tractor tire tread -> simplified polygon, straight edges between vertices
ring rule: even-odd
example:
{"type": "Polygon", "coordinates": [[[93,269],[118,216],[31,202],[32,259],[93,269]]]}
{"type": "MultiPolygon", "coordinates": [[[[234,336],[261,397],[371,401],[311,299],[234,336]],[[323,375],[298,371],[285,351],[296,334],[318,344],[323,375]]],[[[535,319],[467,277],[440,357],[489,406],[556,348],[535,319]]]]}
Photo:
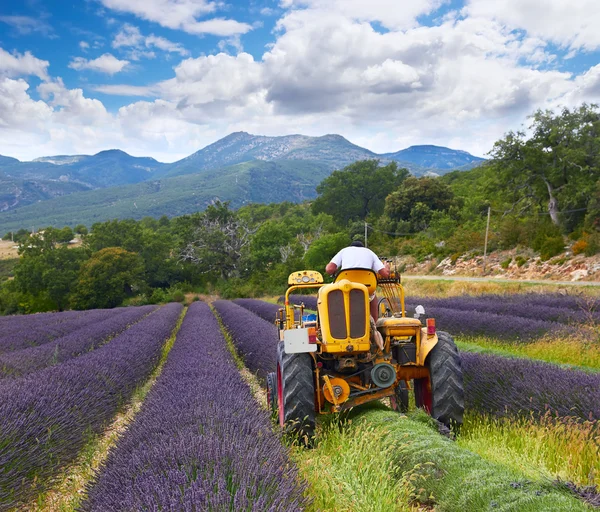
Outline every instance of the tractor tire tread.
{"type": "Polygon", "coordinates": [[[314,402],[315,396],[312,363],[310,355],[305,353],[295,354],[286,354],[281,342],[278,347],[278,358],[282,367],[283,400],[284,404],[284,420],[286,427],[286,431],[297,435],[309,445],[314,435],[315,427],[315,406],[314,402]]]}
{"type": "Polygon", "coordinates": [[[443,424],[458,429],[462,423],[464,411],[464,393],[462,367],[458,350],[451,336],[446,332],[438,331],[438,342],[431,351],[428,357],[430,370],[432,391],[432,416],[443,424]]]}

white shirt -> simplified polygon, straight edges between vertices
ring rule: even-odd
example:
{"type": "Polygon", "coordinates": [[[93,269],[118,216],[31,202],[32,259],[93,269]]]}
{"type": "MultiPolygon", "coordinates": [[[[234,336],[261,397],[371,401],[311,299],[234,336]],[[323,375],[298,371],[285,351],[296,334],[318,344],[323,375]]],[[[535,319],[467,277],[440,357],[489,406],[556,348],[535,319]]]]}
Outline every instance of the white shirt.
{"type": "Polygon", "coordinates": [[[371,269],[376,272],[384,268],[384,265],[374,252],[367,248],[350,246],[341,250],[332,258],[331,262],[337,265],[338,269],[344,270],[345,269],[356,268],[371,269]]]}

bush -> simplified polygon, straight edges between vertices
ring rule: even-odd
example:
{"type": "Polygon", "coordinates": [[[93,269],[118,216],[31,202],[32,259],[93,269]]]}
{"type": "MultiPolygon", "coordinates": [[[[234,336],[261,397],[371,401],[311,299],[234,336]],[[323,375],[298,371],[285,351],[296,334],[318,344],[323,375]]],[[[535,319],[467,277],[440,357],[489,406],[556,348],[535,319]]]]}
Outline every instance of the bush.
{"type": "Polygon", "coordinates": [[[588,243],[585,234],[583,238],[578,240],[574,243],[572,247],[572,251],[574,255],[578,255],[586,252],[588,248],[588,243]]]}
{"type": "Polygon", "coordinates": [[[585,256],[592,256],[600,252],[600,233],[594,233],[589,236],[587,242],[587,246],[584,252],[585,256]]]}
{"type": "Polygon", "coordinates": [[[565,243],[562,235],[554,237],[546,237],[541,246],[539,250],[541,260],[545,261],[563,252],[565,247],[565,243]]]}
{"type": "Polygon", "coordinates": [[[501,267],[505,270],[509,268],[511,261],[512,263],[512,257],[510,257],[508,258],[502,262],[501,263],[501,267]]]}
{"type": "Polygon", "coordinates": [[[515,261],[517,265],[519,268],[525,265],[528,261],[528,259],[522,256],[517,256],[515,259],[515,261]]]}

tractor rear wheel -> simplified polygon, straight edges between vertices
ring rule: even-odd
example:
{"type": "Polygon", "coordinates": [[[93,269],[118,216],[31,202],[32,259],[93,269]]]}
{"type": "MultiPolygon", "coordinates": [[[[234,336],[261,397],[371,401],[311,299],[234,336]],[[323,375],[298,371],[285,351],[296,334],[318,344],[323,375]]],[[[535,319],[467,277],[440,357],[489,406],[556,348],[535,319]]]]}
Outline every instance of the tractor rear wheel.
{"type": "Polygon", "coordinates": [[[415,405],[424,409],[434,418],[448,427],[459,429],[463,420],[464,402],[463,376],[459,353],[452,337],[446,332],[438,331],[438,342],[427,356],[426,365],[431,373],[429,378],[414,379],[415,405]]]}
{"type": "Polygon", "coordinates": [[[278,345],[277,362],[277,377],[276,382],[279,425],[287,432],[296,436],[307,446],[311,445],[315,427],[315,392],[312,359],[308,353],[286,354],[284,348],[284,343],[280,341],[278,345]]]}
{"type": "Polygon", "coordinates": [[[409,398],[408,389],[405,381],[400,381],[398,385],[395,389],[395,393],[390,398],[391,407],[395,411],[403,413],[408,412],[409,406],[409,398]]]}
{"type": "Polygon", "coordinates": [[[277,415],[277,376],[276,372],[271,372],[267,374],[267,403],[269,410],[273,415],[277,415]]]}

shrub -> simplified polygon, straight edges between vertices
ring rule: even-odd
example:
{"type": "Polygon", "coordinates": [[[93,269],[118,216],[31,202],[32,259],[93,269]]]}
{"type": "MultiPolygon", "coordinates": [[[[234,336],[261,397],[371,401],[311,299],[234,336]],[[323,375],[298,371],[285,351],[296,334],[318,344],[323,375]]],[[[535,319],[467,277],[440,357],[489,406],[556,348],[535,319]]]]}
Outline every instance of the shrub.
{"type": "Polygon", "coordinates": [[[509,267],[511,262],[512,262],[512,257],[510,257],[508,258],[502,262],[501,263],[501,267],[506,270],[509,267]]]}
{"type": "Polygon", "coordinates": [[[586,252],[588,248],[587,236],[583,235],[585,236],[583,238],[578,240],[574,243],[572,247],[572,251],[574,255],[578,255],[586,252]]]}
{"type": "Polygon", "coordinates": [[[515,261],[518,267],[522,267],[523,266],[527,263],[528,259],[522,256],[517,256],[515,259],[515,261]]]}

